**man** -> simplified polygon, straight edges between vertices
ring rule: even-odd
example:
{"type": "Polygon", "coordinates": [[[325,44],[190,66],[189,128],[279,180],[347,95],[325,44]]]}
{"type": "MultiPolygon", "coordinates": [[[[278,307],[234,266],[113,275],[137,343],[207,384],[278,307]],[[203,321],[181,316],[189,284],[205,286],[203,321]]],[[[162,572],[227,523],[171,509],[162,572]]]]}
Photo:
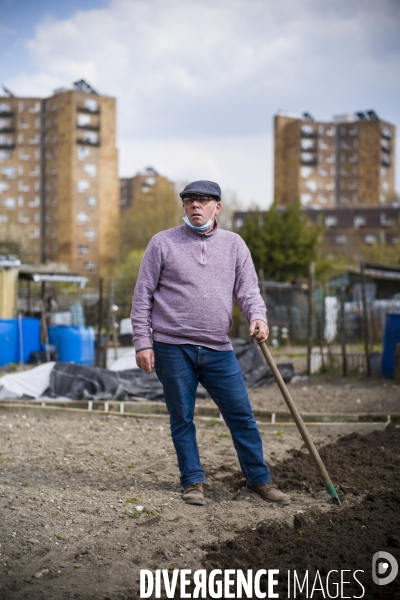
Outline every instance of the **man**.
{"type": "Polygon", "coordinates": [[[157,375],[162,384],[170,418],[171,434],[177,455],[183,489],[182,499],[189,504],[204,505],[204,473],[201,466],[193,420],[197,385],[201,383],[216,403],[230,431],[247,486],[266,500],[284,506],[291,502],[272,482],[270,472],[263,457],[262,442],[252,411],[240,369],[227,334],[231,328],[234,297],[250,325],[248,333],[260,343],[268,340],[268,330],[265,305],[260,294],[257,277],[248,248],[238,234],[219,229],[216,219],[221,210],[221,192],[219,184],[209,181],[194,181],[181,192],[185,224],[159,233],[152,238],[143,257],[133,299],[131,314],[137,365],[149,373],[155,367],[157,375]]]}

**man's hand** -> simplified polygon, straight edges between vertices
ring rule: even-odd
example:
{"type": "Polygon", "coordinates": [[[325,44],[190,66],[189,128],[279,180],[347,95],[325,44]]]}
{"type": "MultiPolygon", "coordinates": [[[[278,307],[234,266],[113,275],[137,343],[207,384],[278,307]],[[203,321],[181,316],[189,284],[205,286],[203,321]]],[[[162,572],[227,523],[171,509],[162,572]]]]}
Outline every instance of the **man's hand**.
{"type": "Polygon", "coordinates": [[[255,320],[250,323],[249,329],[249,333],[250,337],[254,337],[258,344],[260,344],[267,341],[269,334],[269,330],[268,326],[264,321],[260,320],[255,320]],[[255,330],[258,329],[258,332],[255,336],[255,330]]]}
{"type": "Polygon", "coordinates": [[[141,351],[136,354],[136,362],[139,368],[146,371],[147,373],[151,373],[153,367],[155,363],[155,357],[153,349],[146,349],[141,351]]]}

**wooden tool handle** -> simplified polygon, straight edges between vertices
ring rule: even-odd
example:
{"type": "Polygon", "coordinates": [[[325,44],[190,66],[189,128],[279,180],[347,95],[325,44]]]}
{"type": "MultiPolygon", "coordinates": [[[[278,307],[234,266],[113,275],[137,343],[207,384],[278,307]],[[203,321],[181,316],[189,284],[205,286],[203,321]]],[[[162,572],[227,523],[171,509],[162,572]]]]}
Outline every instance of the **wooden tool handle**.
{"type": "Polygon", "coordinates": [[[275,363],[265,342],[259,344],[259,345],[267,363],[271,370],[275,378],[286,403],[293,418],[299,430],[305,444],[316,464],[322,479],[326,486],[332,485],[331,480],[327,471],[313,442],[309,433],[305,426],[303,420],[275,363]]]}

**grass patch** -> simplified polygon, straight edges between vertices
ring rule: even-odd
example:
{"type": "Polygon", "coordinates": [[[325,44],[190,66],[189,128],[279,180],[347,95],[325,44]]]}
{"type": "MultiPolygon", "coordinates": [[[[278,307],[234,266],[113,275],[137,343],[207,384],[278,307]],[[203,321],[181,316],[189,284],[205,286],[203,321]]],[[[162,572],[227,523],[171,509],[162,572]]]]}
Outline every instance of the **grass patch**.
{"type": "Polygon", "coordinates": [[[144,514],[148,517],[155,517],[159,516],[159,513],[148,508],[144,507],[142,511],[129,512],[128,510],[125,510],[124,513],[127,516],[132,519],[139,519],[142,514],[144,514]]]}
{"type": "Polygon", "coordinates": [[[211,427],[215,427],[218,424],[219,420],[215,418],[210,418],[207,424],[211,427]]]}
{"type": "Polygon", "coordinates": [[[105,454],[104,457],[105,460],[111,464],[115,463],[114,462],[114,461],[111,457],[111,455],[107,454],[105,454]]]}
{"type": "Polygon", "coordinates": [[[218,437],[221,438],[231,438],[231,435],[230,434],[225,432],[222,432],[218,434],[218,437]]]}
{"type": "Polygon", "coordinates": [[[74,473],[79,474],[83,473],[85,471],[82,469],[76,469],[74,472],[74,473]]]}
{"type": "Polygon", "coordinates": [[[137,505],[139,501],[139,500],[142,496],[142,494],[138,494],[138,496],[136,497],[126,498],[128,499],[124,500],[124,503],[128,504],[137,505]]]}
{"type": "Polygon", "coordinates": [[[82,567],[83,566],[79,564],[75,564],[74,567],[76,569],[81,569],[82,567]]]}
{"type": "Polygon", "coordinates": [[[131,463],[126,466],[131,469],[134,469],[135,468],[135,464],[131,463]]]}
{"type": "Polygon", "coordinates": [[[56,538],[59,540],[64,540],[63,536],[59,535],[56,535],[56,538]]]}
{"type": "Polygon", "coordinates": [[[278,429],[275,433],[275,436],[280,436],[284,434],[286,432],[282,429],[279,430],[278,429]]]}
{"type": "Polygon", "coordinates": [[[22,487],[26,488],[30,485],[26,482],[24,482],[23,484],[22,482],[22,487]]]}

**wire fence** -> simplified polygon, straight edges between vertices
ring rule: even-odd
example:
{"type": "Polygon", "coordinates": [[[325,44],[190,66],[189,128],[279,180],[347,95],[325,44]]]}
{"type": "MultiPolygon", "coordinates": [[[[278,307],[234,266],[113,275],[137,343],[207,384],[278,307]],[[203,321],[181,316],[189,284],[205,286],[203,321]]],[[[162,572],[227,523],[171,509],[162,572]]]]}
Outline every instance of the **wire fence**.
{"type": "MultiPolygon", "coordinates": [[[[313,310],[310,314],[310,293],[307,285],[260,282],[260,289],[266,304],[270,333],[270,344],[281,347],[312,344],[320,355],[319,362],[340,369],[340,344],[348,344],[348,364],[350,370],[366,371],[364,358],[358,358],[363,352],[363,345],[367,336],[370,351],[379,350],[383,341],[386,315],[393,312],[400,313],[400,299],[376,300],[367,298],[365,315],[361,294],[351,299],[341,298],[340,291],[327,294],[324,286],[316,286],[312,295],[313,310]]],[[[128,278],[122,281],[103,281],[102,287],[80,289],[74,284],[39,284],[32,282],[20,281],[18,307],[21,315],[43,317],[44,309],[48,325],[78,325],[93,326],[101,346],[110,341],[119,343],[125,345],[132,343],[129,320],[134,282],[128,278]]],[[[248,324],[235,305],[230,336],[248,339],[248,324]]],[[[316,363],[313,370],[319,370],[316,363]]]]}

